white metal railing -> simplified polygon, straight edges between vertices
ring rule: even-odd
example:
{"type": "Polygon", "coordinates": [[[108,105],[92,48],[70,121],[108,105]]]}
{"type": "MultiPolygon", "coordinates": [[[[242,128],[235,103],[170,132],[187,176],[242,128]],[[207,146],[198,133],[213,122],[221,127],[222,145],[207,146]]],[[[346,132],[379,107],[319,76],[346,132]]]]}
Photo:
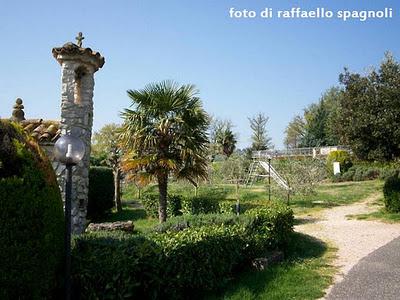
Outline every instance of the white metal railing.
{"type": "Polygon", "coordinates": [[[252,154],[253,159],[258,159],[262,158],[267,159],[279,157],[307,156],[313,157],[322,156],[327,156],[330,152],[340,150],[351,151],[349,147],[345,146],[327,146],[323,147],[317,147],[295,148],[290,148],[282,150],[273,150],[253,151],[252,154]]]}

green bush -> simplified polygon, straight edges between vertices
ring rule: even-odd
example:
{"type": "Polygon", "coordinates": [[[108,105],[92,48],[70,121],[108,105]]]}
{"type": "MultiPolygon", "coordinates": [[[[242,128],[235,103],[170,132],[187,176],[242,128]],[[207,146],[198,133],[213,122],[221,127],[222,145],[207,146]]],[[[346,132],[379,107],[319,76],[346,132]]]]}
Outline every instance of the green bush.
{"type": "MultiPolygon", "coordinates": [[[[159,199],[159,195],[157,194],[146,194],[142,197],[141,201],[144,208],[148,217],[158,218],[159,199]]],[[[168,194],[167,199],[167,216],[177,216],[182,214],[181,209],[182,211],[182,207],[183,197],[179,195],[168,194]]]]}
{"type": "Polygon", "coordinates": [[[158,218],[159,197],[157,194],[156,194],[146,194],[142,196],[141,201],[142,204],[146,212],[146,215],[149,217],[158,218]]]}
{"type": "Polygon", "coordinates": [[[182,211],[182,205],[183,197],[179,195],[177,195],[169,194],[167,198],[167,215],[170,216],[177,216],[182,215],[181,209],[182,211]]]}
{"type": "Polygon", "coordinates": [[[396,213],[400,212],[400,179],[398,175],[395,175],[390,177],[386,179],[383,189],[385,206],[388,211],[396,213]]]}
{"type": "Polygon", "coordinates": [[[201,195],[203,196],[190,197],[184,198],[182,204],[182,210],[183,214],[200,214],[215,213],[219,212],[219,202],[217,198],[205,196],[201,195]]]}
{"type": "Polygon", "coordinates": [[[75,239],[74,247],[72,253],[73,258],[72,265],[72,276],[74,284],[74,291],[78,294],[80,299],[148,299],[155,298],[160,288],[161,249],[158,248],[155,243],[148,239],[138,235],[131,235],[128,237],[124,234],[115,232],[111,233],[107,232],[100,232],[82,235],[75,239]]]}
{"type": "Polygon", "coordinates": [[[326,163],[327,163],[327,167],[329,171],[329,174],[333,175],[333,162],[339,162],[340,164],[340,169],[342,174],[344,173],[353,165],[350,154],[346,151],[342,150],[336,150],[338,151],[333,151],[329,153],[326,163]]]}
{"type": "Polygon", "coordinates": [[[398,169],[389,168],[385,168],[383,169],[382,169],[379,175],[379,179],[384,180],[385,180],[390,177],[398,175],[400,170],[398,169]]]}
{"type": "Polygon", "coordinates": [[[233,202],[226,201],[223,201],[219,202],[219,212],[222,214],[233,214],[235,211],[235,204],[231,203],[233,202]]]}
{"type": "Polygon", "coordinates": [[[59,283],[57,282],[62,267],[64,227],[63,206],[58,185],[51,165],[44,153],[35,142],[25,136],[21,128],[11,123],[0,121],[0,264],[0,299],[41,299],[50,298],[59,283]]]}
{"type": "Polygon", "coordinates": [[[98,220],[109,212],[114,206],[114,181],[113,172],[111,168],[105,167],[91,167],[89,171],[89,193],[88,197],[87,218],[91,220],[98,220]]]}
{"type": "Polygon", "coordinates": [[[153,232],[143,236],[105,233],[101,235],[86,235],[77,239],[74,251],[73,272],[77,292],[82,299],[120,299],[124,297],[142,299],[156,298],[163,299],[186,299],[220,287],[232,277],[233,271],[239,268],[266,249],[273,249],[288,242],[293,225],[293,212],[284,205],[272,205],[264,209],[251,211],[246,215],[238,217],[231,215],[209,215],[183,216],[170,219],[159,232],[153,232]],[[190,225],[179,231],[174,231],[166,224],[174,220],[176,225],[185,222],[190,225]]]}
{"type": "Polygon", "coordinates": [[[163,255],[162,278],[162,291],[161,298],[179,299],[180,298],[188,299],[192,295],[200,292],[209,291],[220,287],[226,283],[232,275],[234,268],[239,266],[247,259],[243,255],[247,247],[246,240],[243,227],[232,225],[233,226],[214,225],[187,229],[176,233],[172,232],[168,232],[164,234],[156,234],[152,238],[162,250],[163,255]]]}
{"type": "Polygon", "coordinates": [[[366,166],[358,166],[354,168],[354,172],[353,179],[355,181],[360,181],[371,180],[375,179],[379,177],[380,170],[378,168],[366,166]]]}
{"type": "Polygon", "coordinates": [[[211,225],[224,225],[245,224],[249,222],[249,216],[243,215],[237,216],[233,214],[218,214],[206,214],[190,215],[186,215],[175,217],[169,218],[166,222],[156,225],[154,229],[155,231],[160,233],[168,231],[180,231],[190,227],[190,228],[206,226],[211,225]]]}
{"type": "Polygon", "coordinates": [[[353,181],[354,179],[355,172],[354,165],[353,167],[348,170],[348,171],[341,175],[342,181],[353,181]]]}
{"type": "Polygon", "coordinates": [[[245,214],[250,217],[252,221],[247,227],[247,231],[252,237],[250,243],[254,243],[252,251],[256,251],[257,254],[266,250],[285,246],[293,229],[294,220],[293,211],[286,205],[279,203],[272,203],[269,207],[250,209],[245,214]]]}

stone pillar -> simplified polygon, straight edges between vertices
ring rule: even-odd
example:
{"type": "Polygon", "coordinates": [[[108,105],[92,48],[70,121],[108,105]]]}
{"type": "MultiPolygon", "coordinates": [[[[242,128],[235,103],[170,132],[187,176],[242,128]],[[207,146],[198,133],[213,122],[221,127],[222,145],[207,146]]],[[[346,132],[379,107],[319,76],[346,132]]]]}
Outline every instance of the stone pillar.
{"type": "MultiPolygon", "coordinates": [[[[86,146],[85,154],[81,162],[73,168],[72,216],[72,233],[79,234],[85,231],[86,224],[86,217],[88,198],[89,176],[89,164],[91,148],[92,123],[93,119],[93,103],[94,73],[104,65],[104,58],[97,52],[92,51],[90,48],[84,48],[72,43],[68,43],[59,48],[53,48],[52,52],[54,57],[61,64],[62,78],[61,117],[60,127],[62,135],[70,133],[82,139],[86,146]]],[[[59,183],[64,198],[65,180],[65,166],[59,165],[56,169],[56,173],[59,183]]]]}

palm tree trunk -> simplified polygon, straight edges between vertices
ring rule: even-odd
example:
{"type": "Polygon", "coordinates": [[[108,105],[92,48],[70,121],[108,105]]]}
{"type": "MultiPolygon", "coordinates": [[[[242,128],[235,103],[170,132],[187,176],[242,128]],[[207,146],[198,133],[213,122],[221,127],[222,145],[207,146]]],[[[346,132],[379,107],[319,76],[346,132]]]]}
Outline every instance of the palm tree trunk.
{"type": "Polygon", "coordinates": [[[159,198],[159,219],[160,223],[165,222],[167,218],[167,198],[168,178],[168,173],[166,172],[161,173],[163,174],[158,175],[159,198]]]}
{"type": "Polygon", "coordinates": [[[119,168],[118,168],[114,170],[114,199],[117,212],[121,212],[122,210],[121,196],[120,189],[120,184],[121,172],[119,168]]]}

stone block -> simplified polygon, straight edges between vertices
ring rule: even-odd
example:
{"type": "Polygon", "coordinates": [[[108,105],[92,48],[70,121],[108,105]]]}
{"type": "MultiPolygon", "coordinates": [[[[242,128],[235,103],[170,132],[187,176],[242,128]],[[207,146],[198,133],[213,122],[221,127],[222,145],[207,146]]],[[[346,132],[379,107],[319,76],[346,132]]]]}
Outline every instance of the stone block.
{"type": "Polygon", "coordinates": [[[127,232],[133,232],[134,228],[134,225],[132,221],[126,221],[128,222],[123,222],[103,223],[90,223],[86,229],[86,232],[103,231],[115,231],[119,230],[127,232]]]}
{"type": "Polygon", "coordinates": [[[254,259],[251,264],[253,269],[257,270],[258,271],[262,271],[266,269],[270,266],[278,263],[283,261],[284,257],[283,252],[279,251],[274,251],[270,252],[267,252],[265,256],[266,257],[256,258],[254,259]]]}

